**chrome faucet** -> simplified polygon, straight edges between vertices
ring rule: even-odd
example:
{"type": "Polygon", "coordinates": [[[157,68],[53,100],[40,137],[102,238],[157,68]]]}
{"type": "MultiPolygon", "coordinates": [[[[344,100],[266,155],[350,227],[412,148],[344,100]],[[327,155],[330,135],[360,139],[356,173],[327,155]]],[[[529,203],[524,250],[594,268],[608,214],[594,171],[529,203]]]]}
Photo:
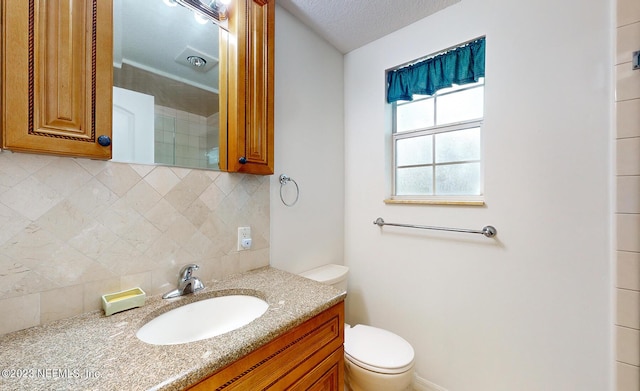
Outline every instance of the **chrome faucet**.
{"type": "Polygon", "coordinates": [[[192,275],[194,270],[199,269],[199,266],[195,264],[189,264],[182,267],[179,274],[180,276],[178,282],[178,288],[168,292],[163,295],[163,299],[173,298],[196,292],[200,290],[204,289],[204,284],[196,277],[192,275]]]}

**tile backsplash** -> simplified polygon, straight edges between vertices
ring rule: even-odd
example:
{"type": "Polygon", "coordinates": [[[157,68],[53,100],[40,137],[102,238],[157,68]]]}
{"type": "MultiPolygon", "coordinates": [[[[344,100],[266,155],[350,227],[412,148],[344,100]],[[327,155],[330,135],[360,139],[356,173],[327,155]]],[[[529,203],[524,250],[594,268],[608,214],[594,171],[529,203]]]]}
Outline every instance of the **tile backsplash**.
{"type": "Polygon", "coordinates": [[[615,65],[616,73],[616,92],[615,96],[616,118],[616,191],[617,195],[615,215],[616,221],[617,276],[616,287],[616,316],[614,325],[616,332],[616,372],[617,378],[616,391],[640,391],[640,154],[640,71],[632,68],[632,52],[640,48],[640,2],[636,0],[618,0],[616,4],[617,8],[616,51],[615,65]]]}
{"type": "Polygon", "coordinates": [[[269,182],[268,177],[179,168],[128,164],[73,158],[25,154],[0,151],[0,313],[8,314],[0,324],[0,334],[99,309],[102,294],[138,286],[152,296],[175,288],[178,270],[187,262],[201,265],[196,275],[207,281],[269,264],[269,182]],[[252,228],[252,250],[240,252],[236,251],[237,229],[240,225],[252,228]]]}

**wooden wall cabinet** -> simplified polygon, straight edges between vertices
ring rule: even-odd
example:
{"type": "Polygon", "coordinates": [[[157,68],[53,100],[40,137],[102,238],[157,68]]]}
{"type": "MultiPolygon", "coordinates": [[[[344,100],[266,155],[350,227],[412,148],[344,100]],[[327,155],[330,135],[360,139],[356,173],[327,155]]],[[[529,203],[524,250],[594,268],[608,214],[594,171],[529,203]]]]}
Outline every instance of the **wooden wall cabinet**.
{"type": "Polygon", "coordinates": [[[341,302],[244,357],[215,373],[190,389],[190,391],[231,390],[302,390],[335,391],[343,390],[344,374],[344,303],[341,302]]]}
{"type": "Polygon", "coordinates": [[[229,16],[229,34],[221,34],[221,47],[229,47],[226,60],[221,59],[220,64],[228,68],[221,70],[221,74],[227,73],[227,85],[221,82],[221,104],[227,104],[227,133],[221,132],[220,164],[223,171],[269,175],[274,173],[274,54],[275,0],[235,0],[229,16]]]}
{"type": "Polygon", "coordinates": [[[83,1],[61,0],[52,1],[40,0],[2,0],[2,122],[1,147],[10,150],[106,159],[111,159],[111,145],[101,146],[98,140],[102,135],[111,138],[112,113],[112,0],[89,0],[83,1]]]}
{"type": "MultiPolygon", "coordinates": [[[[111,159],[111,145],[100,145],[99,136],[111,137],[112,122],[113,44],[113,0],[56,0],[2,0],[2,109],[1,147],[8,150],[107,159],[111,159]]],[[[275,0],[235,0],[228,22],[229,32],[220,31],[221,46],[229,49],[220,53],[220,103],[228,108],[221,110],[220,123],[227,123],[227,131],[220,134],[220,167],[222,171],[268,175],[274,173],[274,50],[275,0]]]]}

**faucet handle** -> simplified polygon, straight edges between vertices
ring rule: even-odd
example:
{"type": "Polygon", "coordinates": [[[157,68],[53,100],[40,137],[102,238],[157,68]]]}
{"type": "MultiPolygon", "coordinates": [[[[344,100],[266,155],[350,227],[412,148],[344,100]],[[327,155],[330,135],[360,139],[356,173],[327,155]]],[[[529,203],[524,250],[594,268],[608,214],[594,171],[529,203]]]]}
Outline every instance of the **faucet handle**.
{"type": "Polygon", "coordinates": [[[188,265],[183,266],[179,273],[180,277],[179,282],[185,281],[191,279],[193,271],[199,269],[199,266],[196,264],[186,264],[188,265]]]}

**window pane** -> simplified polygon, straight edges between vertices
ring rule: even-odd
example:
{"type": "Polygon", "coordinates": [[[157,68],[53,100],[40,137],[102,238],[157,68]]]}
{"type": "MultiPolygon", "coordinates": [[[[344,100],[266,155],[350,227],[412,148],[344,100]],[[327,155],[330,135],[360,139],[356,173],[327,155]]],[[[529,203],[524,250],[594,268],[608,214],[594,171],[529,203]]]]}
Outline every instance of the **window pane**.
{"type": "Polygon", "coordinates": [[[397,125],[396,132],[401,132],[429,127],[434,125],[434,99],[431,98],[397,106],[397,125]]]}
{"type": "Polygon", "coordinates": [[[431,96],[429,95],[413,94],[413,99],[411,100],[398,100],[397,102],[398,104],[414,102],[421,100],[425,98],[429,98],[431,96]]]}
{"type": "Polygon", "coordinates": [[[440,163],[475,160],[480,160],[480,127],[435,134],[436,163],[440,163]]]}
{"type": "Polygon", "coordinates": [[[469,83],[461,85],[453,84],[452,87],[441,89],[436,92],[437,95],[441,95],[450,92],[462,89],[464,89],[484,84],[484,79],[485,78],[481,77],[478,82],[473,83],[469,83]]]}
{"type": "Polygon", "coordinates": [[[396,166],[418,165],[429,164],[433,162],[432,144],[433,140],[433,136],[429,135],[427,136],[422,136],[403,139],[398,139],[396,142],[396,166]]]}
{"type": "Polygon", "coordinates": [[[424,167],[400,168],[396,169],[396,195],[433,195],[433,170],[432,166],[424,167]]]}
{"type": "Polygon", "coordinates": [[[469,163],[467,164],[457,164],[440,166],[436,166],[436,195],[480,195],[480,163],[469,163]]]}
{"type": "Polygon", "coordinates": [[[437,125],[466,121],[483,117],[483,107],[484,87],[480,87],[467,90],[450,94],[437,97],[436,111],[437,125]]]}

